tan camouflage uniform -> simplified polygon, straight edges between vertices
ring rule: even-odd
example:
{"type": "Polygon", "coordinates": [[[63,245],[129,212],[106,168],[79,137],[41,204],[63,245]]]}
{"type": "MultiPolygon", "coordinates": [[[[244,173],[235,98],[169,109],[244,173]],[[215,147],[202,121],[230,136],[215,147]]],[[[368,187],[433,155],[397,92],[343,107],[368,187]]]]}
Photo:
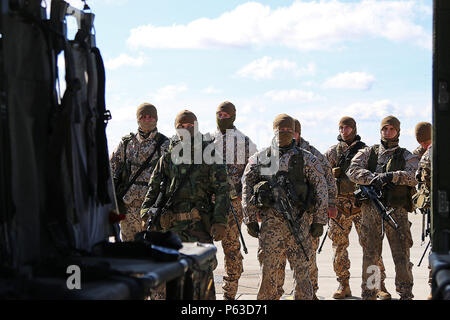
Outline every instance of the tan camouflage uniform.
{"type": "MultiPolygon", "coordinates": [[[[334,207],[336,203],[335,201],[337,189],[336,188],[336,184],[334,178],[332,174],[331,167],[328,161],[325,156],[318,151],[315,147],[309,144],[309,142],[300,137],[300,141],[297,145],[301,148],[308,151],[314,155],[318,160],[321,165],[324,172],[324,176],[327,184],[328,194],[328,207],[334,207]]],[[[309,273],[311,282],[313,287],[314,294],[316,294],[319,288],[318,283],[318,270],[316,260],[316,255],[317,251],[320,241],[320,237],[311,237],[312,245],[312,257],[310,260],[310,269],[309,273]]],[[[286,264],[286,260],[281,266],[279,273],[280,274],[278,286],[278,294],[280,298],[284,293],[283,287],[285,277],[284,273],[286,264]]]]}
{"type": "MultiPolygon", "coordinates": [[[[123,197],[123,201],[127,209],[126,219],[120,222],[121,232],[121,237],[123,241],[133,241],[136,233],[143,231],[142,222],[140,215],[141,206],[148,189],[148,184],[152,172],[160,155],[165,153],[169,145],[169,139],[161,145],[159,153],[155,152],[152,159],[150,167],[144,170],[141,174],[123,197]]],[[[143,138],[139,133],[131,133],[131,139],[128,143],[127,148],[127,159],[131,164],[131,170],[130,179],[141,165],[153,151],[157,143],[155,137],[158,132],[156,128],[147,138],[143,138]]],[[[124,157],[123,139],[112,154],[110,159],[113,175],[118,167],[119,163],[123,161],[124,157]]]]}
{"type": "MultiPolygon", "coordinates": [[[[431,167],[432,149],[431,145],[423,154],[420,160],[417,172],[416,173],[416,177],[419,183],[417,186],[418,192],[421,192],[421,188],[423,188],[427,196],[431,197],[431,167]]],[[[431,288],[432,283],[432,272],[430,264],[428,264],[429,272],[428,284],[429,284],[431,288]]],[[[430,251],[431,253],[431,248],[430,251]]]]}
{"type": "MultiPolygon", "coordinates": [[[[338,209],[338,215],[335,220],[345,229],[343,230],[339,228],[333,221],[329,221],[330,225],[328,236],[332,242],[333,254],[333,267],[337,277],[337,281],[342,284],[344,282],[350,280],[350,274],[349,270],[351,264],[348,255],[347,249],[349,245],[349,235],[354,224],[360,244],[361,230],[361,213],[360,215],[361,209],[355,205],[355,198],[352,193],[346,194],[340,194],[337,195],[336,201],[336,205],[338,209]]],[[[347,145],[344,141],[341,141],[337,144],[332,146],[326,151],[325,155],[329,162],[331,167],[333,168],[337,167],[339,159],[337,159],[338,155],[337,148],[339,144],[344,154],[346,152],[361,140],[355,140],[351,145],[347,145]]],[[[377,265],[379,266],[381,273],[381,286],[384,287],[384,283],[386,276],[383,261],[381,255],[377,265]]]]}
{"type": "MultiPolygon", "coordinates": [[[[272,300],[279,299],[278,287],[280,274],[280,265],[287,260],[294,271],[295,287],[295,299],[311,300],[313,296],[313,290],[309,276],[309,264],[306,260],[304,255],[291,233],[286,222],[281,213],[272,208],[264,209],[258,209],[249,201],[253,193],[253,187],[265,177],[261,175],[258,160],[266,149],[250,157],[243,176],[242,181],[243,185],[242,204],[244,211],[244,223],[258,222],[257,213],[261,217],[262,221],[259,237],[258,258],[262,270],[262,274],[257,299],[262,300],[272,300]]],[[[328,193],[323,170],[317,158],[308,152],[296,147],[291,147],[286,151],[280,153],[279,166],[278,170],[287,172],[290,158],[298,152],[302,152],[304,161],[304,173],[314,191],[315,206],[303,214],[301,219],[297,221],[299,228],[299,236],[308,257],[312,258],[312,247],[310,229],[313,222],[325,225],[327,221],[328,193]]]]}
{"type": "MultiPolygon", "coordinates": [[[[241,203],[241,194],[242,188],[241,179],[246,165],[250,156],[256,152],[256,145],[246,136],[237,129],[228,129],[224,135],[218,130],[213,134],[216,150],[216,154],[223,159],[223,163],[226,163],[227,173],[230,180],[231,190],[231,204],[232,204],[238,219],[240,229],[243,217],[241,203]]],[[[235,299],[238,288],[238,282],[243,271],[243,257],[241,253],[240,236],[233,214],[230,209],[228,216],[228,224],[225,237],[221,241],[222,247],[224,251],[224,263],[226,275],[223,276],[223,281],[224,299],[235,299]]]]}
{"type": "MultiPolygon", "coordinates": [[[[408,212],[403,208],[395,208],[391,215],[400,227],[396,231],[386,224],[385,231],[391,249],[396,271],[395,280],[396,290],[402,299],[413,299],[412,291],[413,283],[412,264],[410,261],[410,249],[413,243],[410,228],[411,224],[408,219],[408,212]]],[[[373,299],[376,295],[377,289],[372,287],[368,277],[372,275],[368,268],[377,264],[382,252],[381,219],[379,215],[369,201],[363,201],[361,209],[362,213],[361,220],[360,242],[363,248],[362,299],[373,299]]],[[[367,169],[371,147],[366,147],[358,152],[352,160],[350,166],[347,171],[347,175],[352,182],[368,186],[375,175],[367,169]]],[[[418,163],[418,157],[406,150],[403,155],[406,163],[404,169],[393,172],[392,184],[414,186],[418,183],[415,179],[415,174],[418,163]]],[[[381,172],[380,168],[388,162],[398,147],[387,149],[380,143],[376,172],[381,172]]]]}
{"type": "Polygon", "coordinates": [[[428,150],[424,148],[420,145],[412,152],[415,156],[416,154],[420,160],[424,154],[424,153],[428,150]]]}

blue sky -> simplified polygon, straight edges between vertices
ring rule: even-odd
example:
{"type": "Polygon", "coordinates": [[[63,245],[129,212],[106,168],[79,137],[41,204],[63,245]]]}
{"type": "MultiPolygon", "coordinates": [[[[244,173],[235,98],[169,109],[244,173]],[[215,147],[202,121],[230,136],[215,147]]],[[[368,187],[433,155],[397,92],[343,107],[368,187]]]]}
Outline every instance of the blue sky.
{"type": "MultiPolygon", "coordinates": [[[[107,130],[110,153],[115,148],[123,135],[136,130],[135,110],[141,102],[152,102],[158,109],[158,129],[169,136],[174,134],[174,118],[179,111],[186,108],[197,114],[201,132],[215,131],[215,109],[223,100],[234,102],[237,109],[236,127],[249,136],[261,148],[267,146],[272,136],[272,121],[277,114],[286,113],[299,119],[302,125],[302,136],[324,153],[336,141],[338,120],[345,115],[354,117],[358,126],[358,132],[367,144],[379,143],[379,125],[382,118],[393,113],[401,122],[400,144],[410,150],[418,146],[413,133],[416,122],[431,121],[432,59],[432,0],[400,1],[249,1],[198,0],[194,1],[102,0],[89,0],[88,4],[96,15],[95,24],[97,44],[103,55],[107,74],[106,103],[112,114],[107,130]]],[[[81,0],[68,1],[76,7],[81,8],[81,0]]]]}

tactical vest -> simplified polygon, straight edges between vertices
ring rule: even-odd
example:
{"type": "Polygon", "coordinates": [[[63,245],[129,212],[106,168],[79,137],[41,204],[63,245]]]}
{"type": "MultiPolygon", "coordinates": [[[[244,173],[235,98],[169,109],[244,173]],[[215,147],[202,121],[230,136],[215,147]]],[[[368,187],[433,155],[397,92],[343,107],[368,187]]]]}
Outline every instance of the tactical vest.
{"type": "MultiPolygon", "coordinates": [[[[287,176],[292,187],[293,188],[292,192],[294,195],[294,199],[290,199],[298,209],[301,209],[305,211],[309,209],[314,205],[313,196],[313,190],[310,186],[308,181],[304,173],[304,163],[303,152],[300,148],[295,146],[297,152],[290,157],[288,165],[288,169],[287,176]]],[[[266,152],[267,157],[272,159],[270,161],[276,161],[277,159],[271,157],[270,148],[266,152]]],[[[260,167],[270,167],[270,163],[266,165],[262,164],[261,163],[260,167]]],[[[276,179],[279,172],[273,177],[276,179]]],[[[271,177],[267,177],[267,180],[270,181],[271,177]]]]}
{"type": "Polygon", "coordinates": [[[366,143],[359,141],[355,145],[351,146],[345,153],[342,149],[343,149],[340,143],[336,146],[337,156],[337,160],[336,167],[332,168],[333,174],[335,178],[337,187],[337,191],[338,195],[342,195],[351,194],[355,191],[356,184],[351,181],[345,173],[350,165],[352,159],[355,155],[359,149],[366,147],[366,143]]]}
{"type": "MultiPolygon", "coordinates": [[[[404,208],[409,212],[413,211],[412,196],[414,193],[414,188],[406,185],[396,185],[391,189],[383,190],[383,199],[386,205],[391,207],[398,208],[404,208]]],[[[402,148],[397,148],[392,156],[385,165],[384,164],[380,173],[398,171],[404,170],[406,163],[404,157],[404,153],[406,149],[402,148]]],[[[372,173],[376,172],[379,150],[380,145],[373,145],[370,150],[370,154],[368,162],[368,168],[372,173]]]]}

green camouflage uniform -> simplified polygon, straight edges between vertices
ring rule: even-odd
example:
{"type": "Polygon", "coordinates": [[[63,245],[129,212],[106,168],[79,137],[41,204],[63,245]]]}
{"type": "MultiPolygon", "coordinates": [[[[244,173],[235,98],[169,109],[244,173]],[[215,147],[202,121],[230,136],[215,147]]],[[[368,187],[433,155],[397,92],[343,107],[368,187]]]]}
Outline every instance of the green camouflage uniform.
{"type": "MultiPolygon", "coordinates": [[[[172,193],[190,166],[193,166],[188,177],[184,181],[172,198],[171,205],[166,213],[159,220],[160,226],[156,226],[158,231],[171,231],[177,234],[183,242],[196,242],[213,243],[213,239],[210,233],[212,225],[217,224],[227,225],[227,217],[230,204],[229,193],[230,188],[227,178],[226,168],[224,164],[207,164],[203,161],[199,164],[195,164],[195,153],[203,155],[204,149],[212,142],[210,141],[201,142],[202,138],[191,144],[191,149],[190,163],[179,163],[181,153],[177,155],[174,148],[182,146],[184,142],[182,142],[175,136],[172,140],[168,152],[160,159],[153,172],[149,184],[149,188],[141,209],[141,217],[147,217],[150,209],[155,202],[160,192],[164,194],[164,199],[169,199],[172,193]],[[163,191],[161,188],[161,182],[165,187],[163,191]],[[216,201],[212,203],[213,193],[216,201]]],[[[213,275],[212,271],[218,266],[216,260],[209,273],[208,280],[210,289],[208,299],[215,299],[215,293],[213,275]]],[[[204,137],[199,133],[199,137],[204,137]]]]}
{"type": "MultiPolygon", "coordinates": [[[[340,192],[337,196],[336,201],[336,205],[338,209],[338,215],[335,220],[345,229],[340,228],[331,220],[328,235],[332,242],[333,254],[333,267],[339,283],[342,284],[350,279],[350,262],[347,249],[349,245],[349,235],[354,224],[359,240],[361,236],[361,209],[355,205],[355,198],[353,192],[349,193],[344,193],[340,192]]],[[[359,136],[353,143],[349,145],[345,142],[340,140],[339,143],[330,147],[325,154],[330,164],[331,168],[336,168],[339,162],[338,155],[338,145],[341,150],[340,153],[343,154],[347,153],[349,149],[356,145],[360,140],[359,136]]],[[[384,287],[384,283],[386,276],[383,261],[381,255],[377,265],[379,266],[381,274],[381,286],[384,287]]]]}
{"type": "MultiPolygon", "coordinates": [[[[309,300],[313,298],[313,289],[309,276],[310,265],[307,261],[302,251],[289,230],[284,216],[271,207],[265,208],[258,208],[250,200],[254,193],[254,186],[260,182],[271,178],[262,174],[260,162],[269,149],[268,148],[250,157],[242,178],[242,204],[244,211],[244,221],[247,225],[253,222],[257,222],[257,215],[261,216],[262,222],[259,237],[258,258],[262,270],[262,274],[257,299],[262,300],[272,300],[279,299],[278,285],[281,281],[279,276],[284,277],[284,271],[280,275],[280,266],[288,260],[292,269],[294,270],[295,292],[294,298],[309,300]]],[[[315,202],[314,206],[307,211],[296,221],[299,232],[299,237],[309,259],[312,257],[312,246],[310,233],[311,223],[326,225],[327,221],[328,192],[323,170],[317,158],[309,152],[299,148],[293,143],[289,147],[280,149],[278,172],[290,172],[290,161],[293,156],[303,156],[303,174],[312,189],[315,202]]],[[[272,143],[271,150],[278,148],[272,143]]],[[[292,215],[298,217],[300,210],[292,215]]]]}
{"type": "MultiPolygon", "coordinates": [[[[386,224],[385,231],[391,249],[396,271],[395,280],[396,290],[402,299],[412,299],[413,295],[412,291],[413,283],[412,264],[410,261],[410,249],[413,243],[410,228],[411,224],[408,219],[408,211],[402,207],[398,207],[393,210],[392,216],[399,226],[397,231],[386,224]]],[[[376,296],[377,290],[370,285],[369,278],[371,275],[369,267],[377,265],[381,255],[382,250],[381,219],[372,204],[368,201],[363,201],[361,208],[361,221],[360,242],[363,248],[362,299],[370,299],[376,296]]],[[[363,185],[369,185],[372,180],[375,176],[368,168],[371,151],[371,146],[360,150],[353,158],[347,171],[347,175],[352,182],[363,185]]],[[[418,158],[407,150],[403,152],[405,164],[404,169],[393,172],[392,184],[413,187],[418,183],[415,179],[415,174],[418,164],[418,158]]],[[[382,168],[393,156],[399,146],[387,149],[380,143],[376,168],[375,172],[383,172],[382,168]]]]}
{"type": "MultiPolygon", "coordinates": [[[[169,145],[169,140],[167,139],[161,146],[159,151],[155,152],[148,168],[144,170],[124,196],[123,200],[127,212],[126,219],[120,222],[121,232],[121,237],[123,241],[133,241],[136,234],[142,230],[142,221],[140,217],[140,211],[142,202],[148,189],[148,183],[152,172],[160,156],[164,154],[169,145]]],[[[129,138],[126,150],[126,159],[131,169],[130,179],[155,149],[157,142],[157,135],[159,136],[157,129],[151,132],[147,138],[143,138],[139,133],[132,133],[124,138],[129,138]]],[[[110,159],[113,176],[116,171],[125,158],[124,149],[124,140],[123,138],[117,147],[112,154],[110,159]]]]}
{"type": "MultiPolygon", "coordinates": [[[[242,191],[241,179],[246,165],[250,156],[256,152],[256,145],[246,136],[237,129],[228,129],[224,135],[218,129],[214,134],[214,142],[218,155],[226,165],[228,177],[231,183],[231,203],[235,211],[240,227],[243,219],[242,209],[240,200],[242,191]]],[[[234,299],[238,289],[238,282],[243,271],[243,257],[240,250],[241,248],[239,237],[239,232],[233,214],[230,209],[228,216],[228,224],[225,236],[221,242],[224,253],[224,265],[226,275],[223,276],[223,283],[224,299],[234,299]]]]}

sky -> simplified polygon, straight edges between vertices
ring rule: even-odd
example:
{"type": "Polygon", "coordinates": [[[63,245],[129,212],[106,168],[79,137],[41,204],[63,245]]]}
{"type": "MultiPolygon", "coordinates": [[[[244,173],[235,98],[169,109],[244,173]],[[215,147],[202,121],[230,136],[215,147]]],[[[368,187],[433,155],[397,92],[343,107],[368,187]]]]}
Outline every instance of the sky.
{"type": "MultiPolygon", "coordinates": [[[[413,131],[418,122],[432,120],[432,0],[392,1],[301,1],[273,0],[249,1],[227,0],[164,1],[144,0],[87,0],[88,4],[95,16],[96,41],[104,59],[106,71],[106,103],[113,116],[107,127],[109,153],[116,148],[122,136],[137,130],[136,109],[143,102],[153,103],[158,109],[158,129],[167,136],[174,135],[174,120],[177,113],[184,109],[192,110],[197,116],[201,133],[212,132],[216,129],[215,114],[218,104],[227,100],[233,103],[237,110],[235,126],[255,142],[259,150],[268,146],[273,135],[272,122],[279,113],[286,113],[298,119],[302,127],[302,137],[323,153],[337,141],[339,118],[349,115],[356,120],[358,133],[368,145],[379,143],[381,119],[389,115],[395,115],[401,122],[400,145],[411,151],[418,146],[413,131]]],[[[74,19],[68,16],[69,36],[74,35],[76,30],[74,19]]],[[[69,0],[70,4],[79,9],[83,6],[81,0],[69,0]]]]}

